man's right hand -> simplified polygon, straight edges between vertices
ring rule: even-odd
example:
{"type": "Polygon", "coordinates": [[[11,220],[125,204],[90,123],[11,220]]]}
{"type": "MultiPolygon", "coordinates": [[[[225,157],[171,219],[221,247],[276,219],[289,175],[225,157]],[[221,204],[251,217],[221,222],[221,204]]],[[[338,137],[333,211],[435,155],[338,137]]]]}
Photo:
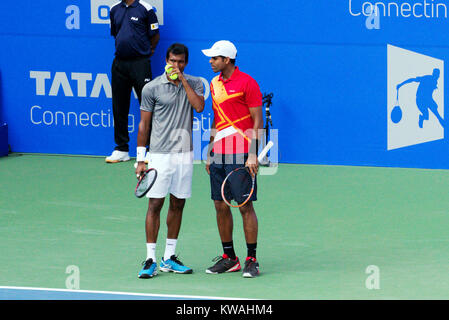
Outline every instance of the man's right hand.
{"type": "Polygon", "coordinates": [[[210,160],[209,157],[206,161],[206,165],[205,167],[206,171],[210,176],[210,160]]]}
{"type": "Polygon", "coordinates": [[[144,161],[141,161],[140,163],[139,161],[135,171],[137,179],[139,179],[142,174],[142,173],[146,171],[146,165],[144,161]]]}

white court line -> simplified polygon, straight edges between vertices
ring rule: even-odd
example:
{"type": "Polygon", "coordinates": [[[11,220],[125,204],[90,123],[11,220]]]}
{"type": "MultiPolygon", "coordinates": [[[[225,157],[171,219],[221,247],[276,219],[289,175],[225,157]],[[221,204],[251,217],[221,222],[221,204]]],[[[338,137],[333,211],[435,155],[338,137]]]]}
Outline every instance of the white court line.
{"type": "Polygon", "coordinates": [[[138,293],[123,292],[107,291],[83,290],[62,289],[50,288],[23,287],[7,286],[0,286],[0,289],[26,290],[59,292],[80,293],[105,294],[116,295],[142,296],[155,297],[178,298],[183,299],[181,298],[190,299],[199,299],[222,300],[249,300],[251,299],[241,298],[215,297],[211,296],[203,296],[181,295],[158,294],[138,293]]]}

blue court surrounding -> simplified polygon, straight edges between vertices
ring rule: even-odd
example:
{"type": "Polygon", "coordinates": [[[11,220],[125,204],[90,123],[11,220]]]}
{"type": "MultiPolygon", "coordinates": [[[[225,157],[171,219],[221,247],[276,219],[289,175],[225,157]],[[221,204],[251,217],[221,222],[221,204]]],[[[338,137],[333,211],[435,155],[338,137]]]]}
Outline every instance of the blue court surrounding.
{"type": "Polygon", "coordinates": [[[148,294],[113,292],[94,291],[59,289],[15,287],[4,287],[0,286],[0,300],[194,300],[221,299],[216,297],[184,296],[148,294]]]}

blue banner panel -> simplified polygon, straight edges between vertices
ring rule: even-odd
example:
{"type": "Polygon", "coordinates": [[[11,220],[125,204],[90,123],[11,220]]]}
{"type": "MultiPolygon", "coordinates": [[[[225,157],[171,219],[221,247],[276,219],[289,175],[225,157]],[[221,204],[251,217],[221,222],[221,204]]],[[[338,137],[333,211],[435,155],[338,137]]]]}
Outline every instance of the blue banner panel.
{"type": "MultiPolygon", "coordinates": [[[[237,66],[257,80],[263,93],[274,93],[271,111],[279,161],[289,163],[384,166],[430,168],[449,168],[449,147],[446,133],[445,108],[445,63],[448,59],[449,27],[449,4],[441,0],[349,0],[281,1],[231,0],[221,3],[193,0],[174,1],[164,0],[149,0],[157,12],[160,23],[161,41],[152,60],[153,76],[162,74],[165,63],[165,50],[174,42],[182,42],[190,48],[190,60],[185,72],[202,78],[206,89],[206,109],[200,114],[195,113],[194,128],[195,159],[201,159],[206,144],[209,140],[209,130],[213,117],[208,86],[215,75],[201,49],[209,48],[215,41],[225,39],[233,41],[238,49],[237,66]]],[[[1,115],[9,127],[9,142],[13,151],[72,154],[108,155],[114,147],[110,75],[111,64],[114,56],[114,39],[110,36],[109,9],[117,0],[51,1],[44,6],[38,1],[25,0],[8,4],[8,10],[0,11],[0,41],[6,50],[0,50],[0,71],[1,115]]],[[[140,112],[137,100],[134,94],[129,116],[130,152],[134,157],[140,112]]]]}

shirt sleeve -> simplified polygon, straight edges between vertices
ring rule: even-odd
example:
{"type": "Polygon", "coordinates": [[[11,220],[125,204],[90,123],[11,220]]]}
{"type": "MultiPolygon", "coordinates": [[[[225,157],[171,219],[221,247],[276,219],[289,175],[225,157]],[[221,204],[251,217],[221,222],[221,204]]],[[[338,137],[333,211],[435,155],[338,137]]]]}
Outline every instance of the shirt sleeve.
{"type": "Polygon", "coordinates": [[[145,86],[142,91],[142,95],[140,109],[144,111],[153,112],[156,104],[156,101],[153,94],[153,90],[149,86],[145,86]]]}
{"type": "Polygon", "coordinates": [[[117,33],[114,17],[114,15],[111,9],[110,16],[110,30],[111,28],[110,32],[113,37],[116,37],[117,33]]]}
{"type": "Polygon", "coordinates": [[[249,78],[249,80],[246,87],[244,99],[249,108],[262,106],[262,94],[259,87],[258,83],[252,78],[249,78]]]}
{"type": "Polygon", "coordinates": [[[151,38],[155,35],[159,33],[159,25],[157,17],[155,12],[154,9],[150,9],[149,11],[148,9],[148,23],[149,37],[151,38]]]}
{"type": "Polygon", "coordinates": [[[196,94],[200,96],[204,96],[204,86],[202,80],[198,78],[194,83],[194,86],[192,88],[195,92],[196,94]]]}

